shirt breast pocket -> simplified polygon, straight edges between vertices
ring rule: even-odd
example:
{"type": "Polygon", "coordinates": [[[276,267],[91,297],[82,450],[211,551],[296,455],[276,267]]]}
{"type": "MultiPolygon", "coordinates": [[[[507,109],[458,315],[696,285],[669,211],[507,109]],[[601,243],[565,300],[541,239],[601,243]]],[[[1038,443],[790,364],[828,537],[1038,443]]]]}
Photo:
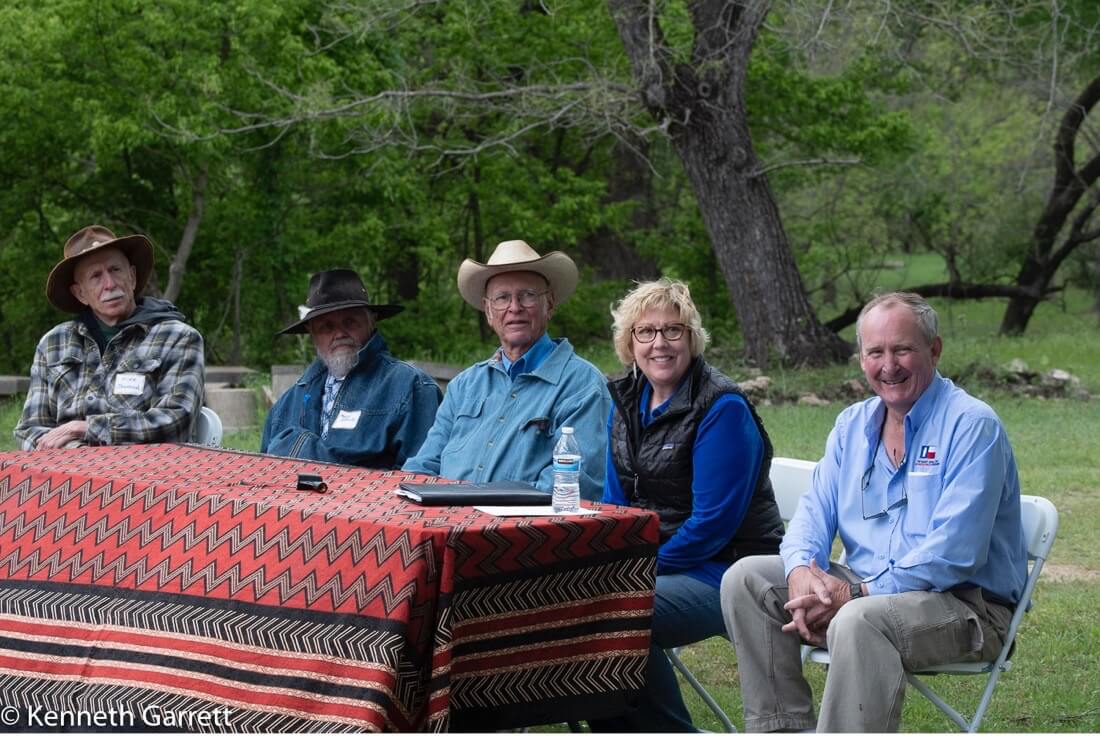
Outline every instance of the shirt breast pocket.
{"type": "Polygon", "coordinates": [[[80,400],[79,391],[81,386],[88,382],[83,376],[84,363],[79,357],[68,355],[63,355],[55,362],[47,365],[47,380],[56,402],[56,406],[62,409],[66,407],[75,412],[82,413],[82,407],[78,405],[80,400]]]}
{"type": "Polygon", "coordinates": [[[934,512],[942,493],[942,477],[940,473],[909,473],[906,478],[907,508],[904,527],[907,534],[922,537],[927,532],[934,512]]]}
{"type": "Polygon", "coordinates": [[[485,397],[481,397],[468,406],[460,408],[456,413],[449,440],[443,454],[452,454],[460,452],[469,444],[472,436],[478,432],[480,428],[483,432],[486,428],[481,425],[490,419],[484,416],[485,397]]]}

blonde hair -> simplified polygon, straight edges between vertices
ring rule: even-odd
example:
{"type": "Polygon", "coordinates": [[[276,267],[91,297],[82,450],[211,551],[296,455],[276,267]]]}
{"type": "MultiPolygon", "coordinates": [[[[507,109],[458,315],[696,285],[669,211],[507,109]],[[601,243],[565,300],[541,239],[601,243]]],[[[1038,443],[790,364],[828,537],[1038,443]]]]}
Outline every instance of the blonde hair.
{"type": "Polygon", "coordinates": [[[700,315],[691,298],[689,287],[684,282],[662,278],[656,281],[642,282],[624,296],[611,310],[613,321],[613,342],[618,356],[623,365],[628,366],[634,363],[632,328],[645,312],[670,307],[675,309],[687,329],[686,337],[689,341],[690,352],[693,358],[701,355],[710,339],[708,332],[702,327],[700,315]]]}

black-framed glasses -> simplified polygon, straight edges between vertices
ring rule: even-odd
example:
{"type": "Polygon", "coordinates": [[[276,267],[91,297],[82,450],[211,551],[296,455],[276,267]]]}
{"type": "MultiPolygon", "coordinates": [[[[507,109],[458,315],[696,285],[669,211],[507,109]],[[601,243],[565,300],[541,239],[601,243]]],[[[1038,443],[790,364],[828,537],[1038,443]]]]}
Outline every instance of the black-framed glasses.
{"type": "Polygon", "coordinates": [[[485,298],[494,310],[502,311],[507,309],[511,304],[514,298],[518,301],[519,305],[524,308],[530,308],[536,305],[540,297],[548,293],[548,290],[538,291],[527,289],[516,292],[501,292],[485,298]]]}
{"type": "Polygon", "coordinates": [[[675,341],[681,339],[684,335],[686,331],[686,326],[681,323],[673,323],[660,328],[647,325],[638,326],[631,328],[631,333],[636,341],[643,343],[652,343],[660,333],[666,341],[675,341]]]}

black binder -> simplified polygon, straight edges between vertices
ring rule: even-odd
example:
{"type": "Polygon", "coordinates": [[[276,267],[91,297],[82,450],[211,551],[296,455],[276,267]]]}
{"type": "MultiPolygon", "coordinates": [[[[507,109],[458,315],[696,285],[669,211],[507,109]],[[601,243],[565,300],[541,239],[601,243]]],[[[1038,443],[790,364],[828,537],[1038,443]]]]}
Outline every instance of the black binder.
{"type": "Polygon", "coordinates": [[[495,481],[486,483],[423,483],[403,482],[395,493],[400,496],[418,504],[436,506],[444,505],[455,506],[494,505],[512,506],[519,505],[538,505],[547,506],[551,504],[551,494],[541,490],[530,484],[517,481],[495,481]]]}

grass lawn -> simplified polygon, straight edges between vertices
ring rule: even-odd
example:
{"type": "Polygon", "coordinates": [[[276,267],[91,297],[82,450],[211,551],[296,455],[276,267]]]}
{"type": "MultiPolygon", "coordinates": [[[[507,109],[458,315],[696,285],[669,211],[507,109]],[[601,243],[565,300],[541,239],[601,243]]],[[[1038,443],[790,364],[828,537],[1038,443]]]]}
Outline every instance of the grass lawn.
{"type": "MultiPolygon", "coordinates": [[[[1052,556],[1037,591],[1034,610],[1023,620],[1013,669],[1002,677],[982,729],[986,731],[1100,731],[1100,548],[1092,544],[1100,516],[1100,400],[1049,400],[1017,398],[982,385],[966,386],[991,404],[1004,420],[1016,452],[1024,492],[1048,497],[1060,510],[1061,525],[1052,556]]],[[[994,337],[1003,307],[1002,302],[939,303],[945,347],[941,368],[946,375],[966,374],[967,365],[1000,366],[1017,357],[1039,372],[1058,367],[1078,376],[1095,397],[1100,397],[1100,326],[1089,308],[1091,296],[1070,290],[1061,302],[1040,305],[1025,338],[1005,339],[994,337]]],[[[759,409],[779,455],[818,460],[840,404],[821,406],[762,405],[759,409]]],[[[726,640],[714,639],[684,649],[684,659],[740,727],[742,721],[736,655],[726,640]]],[[[776,371],[770,375],[783,392],[810,390],[860,375],[855,364],[818,371],[776,371]]],[[[917,694],[911,692],[904,709],[903,730],[920,732],[952,730],[952,724],[917,694]]],[[[938,678],[931,683],[965,713],[979,699],[981,678],[938,678]]],[[[9,429],[17,422],[21,401],[0,402],[0,450],[15,448],[9,429]]],[[[700,728],[717,730],[718,722],[688,688],[683,689],[700,728]]],[[[229,434],[222,441],[227,448],[258,450],[259,431],[229,434]]],[[[811,682],[819,695],[824,678],[821,668],[809,664],[811,682]]],[[[607,349],[593,351],[605,370],[613,369],[607,349]]]]}

